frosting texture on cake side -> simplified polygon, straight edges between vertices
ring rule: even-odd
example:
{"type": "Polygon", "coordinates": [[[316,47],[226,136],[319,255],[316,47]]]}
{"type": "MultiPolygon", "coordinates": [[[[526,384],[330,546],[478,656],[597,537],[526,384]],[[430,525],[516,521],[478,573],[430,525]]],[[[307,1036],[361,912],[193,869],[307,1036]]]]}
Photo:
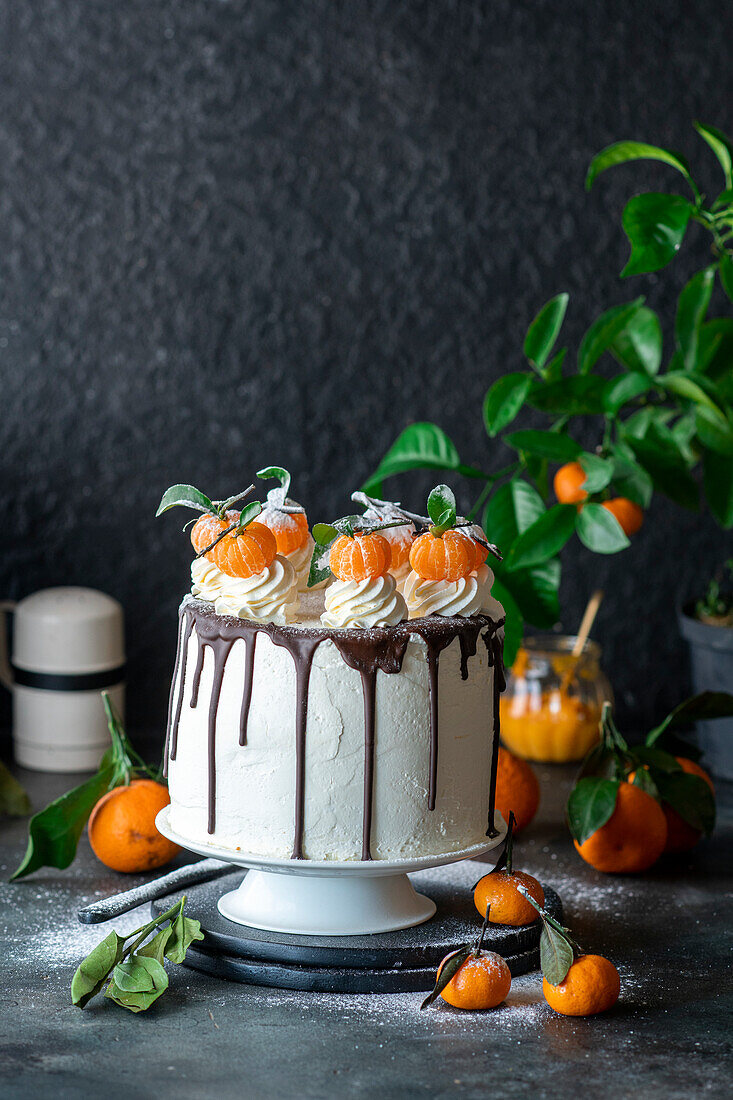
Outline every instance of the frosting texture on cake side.
{"type": "Polygon", "coordinates": [[[480,842],[492,826],[497,740],[498,692],[503,688],[501,619],[478,613],[468,617],[433,617],[364,630],[321,625],[322,600],[297,624],[260,623],[218,614],[210,606],[189,596],[181,607],[178,653],[171,693],[166,753],[171,801],[171,825],[183,838],[265,856],[336,860],[411,858],[453,852],[480,842]]]}

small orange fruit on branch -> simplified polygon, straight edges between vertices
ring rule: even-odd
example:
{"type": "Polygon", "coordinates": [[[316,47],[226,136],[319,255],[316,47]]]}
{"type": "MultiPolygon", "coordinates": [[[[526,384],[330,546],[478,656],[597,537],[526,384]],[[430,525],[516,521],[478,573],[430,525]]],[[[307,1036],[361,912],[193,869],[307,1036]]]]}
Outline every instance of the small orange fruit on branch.
{"type": "Polygon", "coordinates": [[[540,963],[543,975],[543,993],[547,1002],[553,1010],[562,1015],[587,1016],[607,1011],[617,1002],[620,992],[620,978],[616,967],[603,956],[582,953],[580,946],[571,938],[570,931],[549,915],[521,886],[520,889],[527,901],[537,912],[542,920],[543,928],[540,940],[540,963]]]}
{"type": "Polygon", "coordinates": [[[556,473],[553,480],[553,486],[558,503],[579,504],[586,500],[588,496],[587,491],[582,488],[588,476],[579,461],[572,461],[561,466],[556,473]]]}
{"type": "Polygon", "coordinates": [[[627,536],[633,536],[639,531],[643,523],[644,517],[643,511],[639,505],[624,497],[618,497],[602,502],[602,506],[612,514],[617,520],[622,529],[627,536]]]}
{"type": "Polygon", "coordinates": [[[513,812],[510,812],[509,817],[504,854],[492,871],[480,879],[474,890],[474,902],[479,913],[491,911],[490,923],[521,927],[531,924],[537,919],[536,910],[526,901],[525,892],[529,894],[540,907],[544,905],[544,892],[542,886],[533,876],[513,869],[513,834],[515,821],[513,812]],[[505,870],[500,869],[504,864],[505,870]]]}
{"type": "Polygon", "coordinates": [[[511,987],[512,976],[508,965],[500,954],[483,950],[483,944],[489,921],[489,912],[487,908],[481,931],[474,946],[466,945],[447,955],[438,968],[435,987],[421,1005],[421,1010],[427,1007],[440,997],[454,1007],[466,1010],[485,1010],[495,1007],[505,1000],[511,987]]]}

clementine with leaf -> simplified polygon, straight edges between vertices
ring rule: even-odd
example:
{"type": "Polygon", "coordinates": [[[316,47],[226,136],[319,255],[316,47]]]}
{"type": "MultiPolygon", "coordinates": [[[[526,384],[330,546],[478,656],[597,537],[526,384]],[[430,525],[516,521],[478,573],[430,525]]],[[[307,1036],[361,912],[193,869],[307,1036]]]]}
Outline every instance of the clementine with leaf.
{"type": "Polygon", "coordinates": [[[588,475],[579,462],[573,461],[561,466],[554,476],[553,486],[558,503],[569,504],[579,504],[587,499],[588,493],[582,487],[586,480],[588,475]]]}
{"type": "Polygon", "coordinates": [[[602,503],[602,507],[609,511],[616,519],[627,536],[633,536],[639,531],[643,523],[644,515],[642,508],[627,498],[619,497],[608,500],[602,503]]]}
{"type": "Polygon", "coordinates": [[[170,803],[168,788],[150,779],[135,779],[128,785],[114,788],[99,799],[93,809],[88,822],[88,834],[91,847],[98,859],[108,867],[116,871],[132,873],[150,870],[166,865],[181,849],[159,833],[155,825],[155,819],[158,812],[170,803]]]}
{"type": "Polygon", "coordinates": [[[277,553],[277,545],[275,535],[263,524],[253,521],[239,531],[234,531],[224,537],[211,552],[215,565],[224,573],[230,576],[245,578],[259,574],[271,565],[277,553]]]}

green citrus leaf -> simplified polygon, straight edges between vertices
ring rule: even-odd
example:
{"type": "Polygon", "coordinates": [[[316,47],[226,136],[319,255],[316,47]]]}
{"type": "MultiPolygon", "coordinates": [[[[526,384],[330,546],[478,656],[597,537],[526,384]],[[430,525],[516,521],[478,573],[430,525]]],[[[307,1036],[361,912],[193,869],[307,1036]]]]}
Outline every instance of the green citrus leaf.
{"type": "Polygon", "coordinates": [[[594,375],[587,376],[573,376],[552,382],[545,382],[539,379],[533,380],[527,399],[528,404],[542,412],[571,415],[595,415],[603,412],[606,380],[594,375]]]}
{"type": "Polygon", "coordinates": [[[622,374],[606,382],[604,389],[603,401],[604,411],[615,416],[624,405],[649,391],[655,384],[653,379],[638,372],[622,374]]]}
{"type": "Polygon", "coordinates": [[[722,422],[725,422],[725,417],[722,411],[708,395],[701,381],[697,381],[684,371],[670,371],[655,378],[655,384],[676,395],[705,407],[722,422]]]}
{"type": "Polygon", "coordinates": [[[618,333],[610,347],[611,354],[624,366],[631,370],[653,376],[659,371],[662,358],[662,334],[660,322],[656,314],[646,306],[642,306],[631,318],[625,327],[618,333]]]}
{"type": "Polygon", "coordinates": [[[611,482],[614,468],[612,461],[590,453],[585,453],[578,459],[587,476],[582,486],[588,494],[598,493],[611,482]]]}
{"type": "Polygon", "coordinates": [[[169,981],[163,965],[154,958],[133,954],[126,960],[115,967],[111,981],[104,995],[121,1006],[135,1013],[147,1010],[168,988],[169,981]]]}
{"type": "Polygon", "coordinates": [[[553,298],[545,304],[529,326],[524,343],[524,353],[527,359],[537,368],[541,371],[558,337],[566,313],[569,297],[568,293],[562,293],[553,298]]]}
{"type": "Polygon", "coordinates": [[[279,480],[281,494],[283,499],[287,497],[290,488],[291,476],[289,472],[284,468],[272,466],[261,469],[257,472],[256,476],[262,480],[275,479],[279,480]]]}
{"type": "Polygon", "coordinates": [[[726,188],[729,189],[733,187],[733,143],[721,130],[695,121],[694,125],[696,130],[712,149],[723,170],[726,188]]]}
{"type": "Polygon", "coordinates": [[[456,503],[453,491],[446,484],[440,484],[430,492],[427,503],[427,511],[434,525],[444,527],[452,526],[455,522],[456,514],[456,503]]]}
{"type": "Polygon", "coordinates": [[[333,542],[338,535],[338,532],[334,525],[323,523],[316,523],[313,527],[312,532],[313,538],[318,546],[327,547],[333,542]]]}
{"type": "Polygon", "coordinates": [[[704,446],[719,455],[733,456],[733,424],[729,418],[721,419],[719,414],[711,412],[708,408],[698,406],[695,411],[695,425],[697,436],[704,446]]]}
{"type": "MultiPolygon", "coordinates": [[[[504,664],[508,669],[513,664],[523,636],[524,628],[524,622],[522,614],[509,588],[502,580],[496,576],[490,593],[502,604],[506,618],[503,656],[504,664]]],[[[511,578],[507,578],[509,584],[511,584],[511,578]]]]}
{"type": "Polygon", "coordinates": [[[616,553],[628,547],[631,543],[614,515],[600,504],[589,503],[585,505],[576,515],[576,528],[579,539],[587,548],[596,553],[605,554],[611,554],[616,553]]]}
{"type": "Polygon", "coordinates": [[[645,143],[633,141],[621,141],[608,146],[593,158],[589,167],[585,183],[586,189],[590,190],[595,180],[601,173],[614,166],[632,161],[643,159],[660,161],[674,168],[683,175],[690,185],[697,199],[699,192],[691,177],[688,164],[684,157],[666,149],[645,143]]]}
{"type": "Polygon", "coordinates": [[[567,435],[545,430],[520,430],[505,436],[503,440],[506,444],[519,451],[556,462],[565,462],[575,460],[582,452],[582,447],[567,435]]]}
{"type": "Polygon", "coordinates": [[[578,354],[578,370],[581,375],[588,374],[601,356],[610,350],[619,334],[623,331],[644,303],[644,297],[639,297],[634,301],[613,307],[601,314],[589,328],[582,339],[578,354]]]}
{"type": "Polygon", "coordinates": [[[11,881],[21,878],[44,866],[65,869],[70,865],[75,856],[79,839],[91,812],[99,798],[109,790],[117,770],[106,753],[105,763],[98,773],[84,783],[61,796],[31,818],[29,824],[29,838],[26,853],[20,865],[10,877],[11,881]]]}
{"type": "Polygon", "coordinates": [[[550,508],[526,530],[520,535],[505,558],[505,563],[508,570],[527,568],[541,564],[556,556],[572,536],[575,530],[576,509],[574,505],[559,504],[550,508]]]}
{"type": "Polygon", "coordinates": [[[721,284],[728,298],[733,302],[733,259],[726,253],[719,258],[718,270],[721,284]]]}
{"type": "Polygon", "coordinates": [[[659,725],[649,732],[645,741],[646,746],[653,746],[667,729],[714,719],[733,716],[733,694],[725,692],[715,692],[707,691],[696,695],[686,700],[671,711],[659,725]]]}
{"type": "Polygon", "coordinates": [[[434,987],[430,994],[425,998],[420,1007],[424,1009],[434,1002],[472,953],[472,947],[464,946],[449,956],[442,966],[434,987]]]}
{"type": "Polygon", "coordinates": [[[188,949],[193,942],[205,939],[199,921],[184,916],[181,910],[169,927],[170,931],[170,936],[165,946],[165,957],[174,963],[179,964],[183,963],[188,949]]]}
{"type": "Polygon", "coordinates": [[[715,799],[707,782],[699,776],[681,771],[671,772],[655,772],[655,780],[661,799],[679,814],[686,822],[706,835],[710,835],[714,829],[716,812],[715,799]]]}
{"type": "Polygon", "coordinates": [[[517,477],[504,484],[491,495],[484,510],[482,526],[491,540],[497,544],[505,556],[518,536],[545,512],[545,506],[538,492],[523,479],[517,477]]]}
{"type": "Polygon", "coordinates": [[[556,558],[528,569],[503,572],[500,566],[496,570],[499,580],[509,588],[523,619],[540,629],[549,629],[557,623],[560,617],[559,598],[559,588],[561,572],[560,561],[556,558]]]}
{"type": "Polygon", "coordinates": [[[729,529],[733,524],[733,461],[728,457],[707,450],[703,458],[704,482],[705,493],[710,509],[717,520],[724,529],[729,529]]]}
{"type": "Polygon", "coordinates": [[[362,490],[369,495],[381,495],[376,491],[384,479],[405,471],[422,468],[456,470],[461,466],[459,455],[453,443],[437,425],[425,422],[411,425],[403,431],[385,455],[376,470],[362,486],[362,490]]]}
{"type": "Polygon", "coordinates": [[[646,438],[637,440],[623,432],[638,462],[652,478],[655,488],[676,502],[693,511],[699,509],[699,492],[697,483],[687,467],[679,448],[674,451],[660,446],[646,438]]]}
{"type": "Polygon", "coordinates": [[[618,780],[590,777],[579,779],[571,793],[567,805],[567,817],[572,836],[581,845],[610,819],[615,809],[619,784],[618,780]]]}
{"type": "Polygon", "coordinates": [[[531,376],[523,373],[510,373],[497,380],[488,391],[485,397],[483,407],[483,417],[487,433],[493,437],[515,419],[524,402],[532,382],[531,376]]]}
{"type": "Polygon", "coordinates": [[[574,954],[573,949],[564,935],[544,921],[540,939],[540,965],[543,976],[552,985],[559,985],[564,981],[574,960],[574,954]]]}
{"type": "Polygon", "coordinates": [[[104,983],[121,958],[124,950],[125,938],[112,931],[105,939],[98,944],[77,969],[71,982],[71,995],[73,1004],[83,1009],[90,999],[100,992],[104,983]]]}
{"type": "Polygon", "coordinates": [[[201,512],[216,512],[212,501],[192,485],[179,484],[170,487],[166,490],[162,497],[156,513],[156,518],[173,507],[181,506],[192,508],[201,512]]]}
{"type": "Polygon", "coordinates": [[[614,452],[613,461],[614,465],[613,476],[613,483],[618,494],[626,497],[644,509],[648,508],[653,494],[653,482],[647,471],[632,459],[614,452]]]}
{"type": "Polygon", "coordinates": [[[629,200],[623,212],[622,225],[631,245],[631,256],[620,275],[628,276],[657,271],[671,261],[680,247],[693,210],[688,200],[679,195],[651,192],[638,195],[629,200]]]}
{"type": "Polygon", "coordinates": [[[675,339],[686,369],[691,370],[695,369],[697,362],[700,330],[706,315],[710,300],[714,281],[715,267],[710,266],[694,276],[683,289],[679,296],[675,322],[675,339]]]}

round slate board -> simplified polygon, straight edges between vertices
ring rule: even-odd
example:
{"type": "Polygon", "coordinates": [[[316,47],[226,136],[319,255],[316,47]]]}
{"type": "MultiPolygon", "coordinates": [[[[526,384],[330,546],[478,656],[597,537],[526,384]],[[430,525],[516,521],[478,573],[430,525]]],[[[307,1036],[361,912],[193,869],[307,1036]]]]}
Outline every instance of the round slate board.
{"type": "MultiPolygon", "coordinates": [[[[431,990],[437,966],[451,949],[476,937],[481,924],[472,899],[472,887],[487,870],[486,864],[467,861],[410,876],[417,890],[433,898],[438,908],[435,916],[424,924],[400,931],[363,936],[331,937],[294,936],[235,925],[220,914],[216,904],[221,894],[236,887],[243,876],[240,870],[216,881],[195,886],[187,890],[186,914],[200,921],[206,939],[188,949],[186,964],[223,978],[249,983],[290,989],[329,992],[391,992],[431,990]]],[[[490,926],[484,941],[486,949],[504,956],[514,976],[538,968],[540,926],[539,921],[527,927],[490,926]]],[[[562,920],[562,905],[552,888],[544,887],[548,913],[562,920]]],[[[181,895],[180,891],[152,903],[153,914],[161,914],[181,895]]]]}

